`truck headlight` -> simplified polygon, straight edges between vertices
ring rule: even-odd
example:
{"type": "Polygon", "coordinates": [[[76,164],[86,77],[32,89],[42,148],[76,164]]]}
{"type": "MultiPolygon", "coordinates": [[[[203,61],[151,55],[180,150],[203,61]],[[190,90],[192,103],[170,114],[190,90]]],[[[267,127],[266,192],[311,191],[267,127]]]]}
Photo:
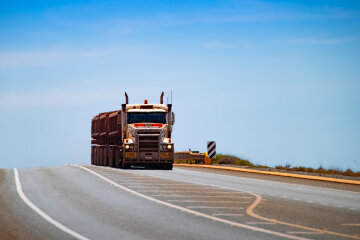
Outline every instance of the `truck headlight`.
{"type": "Polygon", "coordinates": [[[129,145],[125,145],[125,149],[129,149],[131,147],[129,145]]]}
{"type": "Polygon", "coordinates": [[[168,144],[170,145],[167,145],[168,150],[169,149],[172,149],[172,145],[168,144]]]}

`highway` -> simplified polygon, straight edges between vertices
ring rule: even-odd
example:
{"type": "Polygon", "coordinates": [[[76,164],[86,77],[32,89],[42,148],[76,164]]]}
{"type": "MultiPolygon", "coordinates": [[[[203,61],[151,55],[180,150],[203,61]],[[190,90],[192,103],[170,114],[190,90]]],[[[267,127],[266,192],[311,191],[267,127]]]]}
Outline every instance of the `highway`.
{"type": "Polygon", "coordinates": [[[49,168],[0,169],[0,239],[207,239],[360,239],[360,186],[276,177],[216,170],[176,167],[172,171],[135,169],[125,170],[106,167],[69,165],[49,168]]]}

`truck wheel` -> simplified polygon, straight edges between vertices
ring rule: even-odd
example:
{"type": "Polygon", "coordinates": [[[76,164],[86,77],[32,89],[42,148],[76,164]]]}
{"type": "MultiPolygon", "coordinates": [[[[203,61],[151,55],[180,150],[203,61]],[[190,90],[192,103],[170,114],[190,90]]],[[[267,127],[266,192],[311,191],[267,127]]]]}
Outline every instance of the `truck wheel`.
{"type": "Polygon", "coordinates": [[[171,164],[164,164],[163,167],[164,170],[172,170],[173,168],[173,164],[169,163],[171,164]]]}
{"type": "Polygon", "coordinates": [[[129,169],[130,168],[130,164],[127,164],[123,162],[122,164],[122,168],[125,169],[129,169]]]}

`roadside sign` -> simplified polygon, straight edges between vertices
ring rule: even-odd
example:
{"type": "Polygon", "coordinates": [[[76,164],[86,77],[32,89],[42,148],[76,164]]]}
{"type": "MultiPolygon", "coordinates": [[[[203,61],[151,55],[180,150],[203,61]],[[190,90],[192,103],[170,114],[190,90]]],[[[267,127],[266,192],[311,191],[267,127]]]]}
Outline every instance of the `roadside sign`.
{"type": "Polygon", "coordinates": [[[216,156],[216,142],[214,141],[209,141],[207,142],[208,156],[210,158],[215,158],[216,156]]]}

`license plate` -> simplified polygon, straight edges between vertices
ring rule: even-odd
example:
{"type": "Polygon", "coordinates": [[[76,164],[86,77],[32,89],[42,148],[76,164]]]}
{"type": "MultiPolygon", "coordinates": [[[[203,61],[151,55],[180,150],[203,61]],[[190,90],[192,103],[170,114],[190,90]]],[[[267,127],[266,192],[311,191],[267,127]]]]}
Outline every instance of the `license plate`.
{"type": "Polygon", "coordinates": [[[126,158],[136,158],[136,152],[126,152],[126,158]]]}
{"type": "Polygon", "coordinates": [[[171,158],[172,154],[167,152],[161,152],[161,158],[171,158]]]}

